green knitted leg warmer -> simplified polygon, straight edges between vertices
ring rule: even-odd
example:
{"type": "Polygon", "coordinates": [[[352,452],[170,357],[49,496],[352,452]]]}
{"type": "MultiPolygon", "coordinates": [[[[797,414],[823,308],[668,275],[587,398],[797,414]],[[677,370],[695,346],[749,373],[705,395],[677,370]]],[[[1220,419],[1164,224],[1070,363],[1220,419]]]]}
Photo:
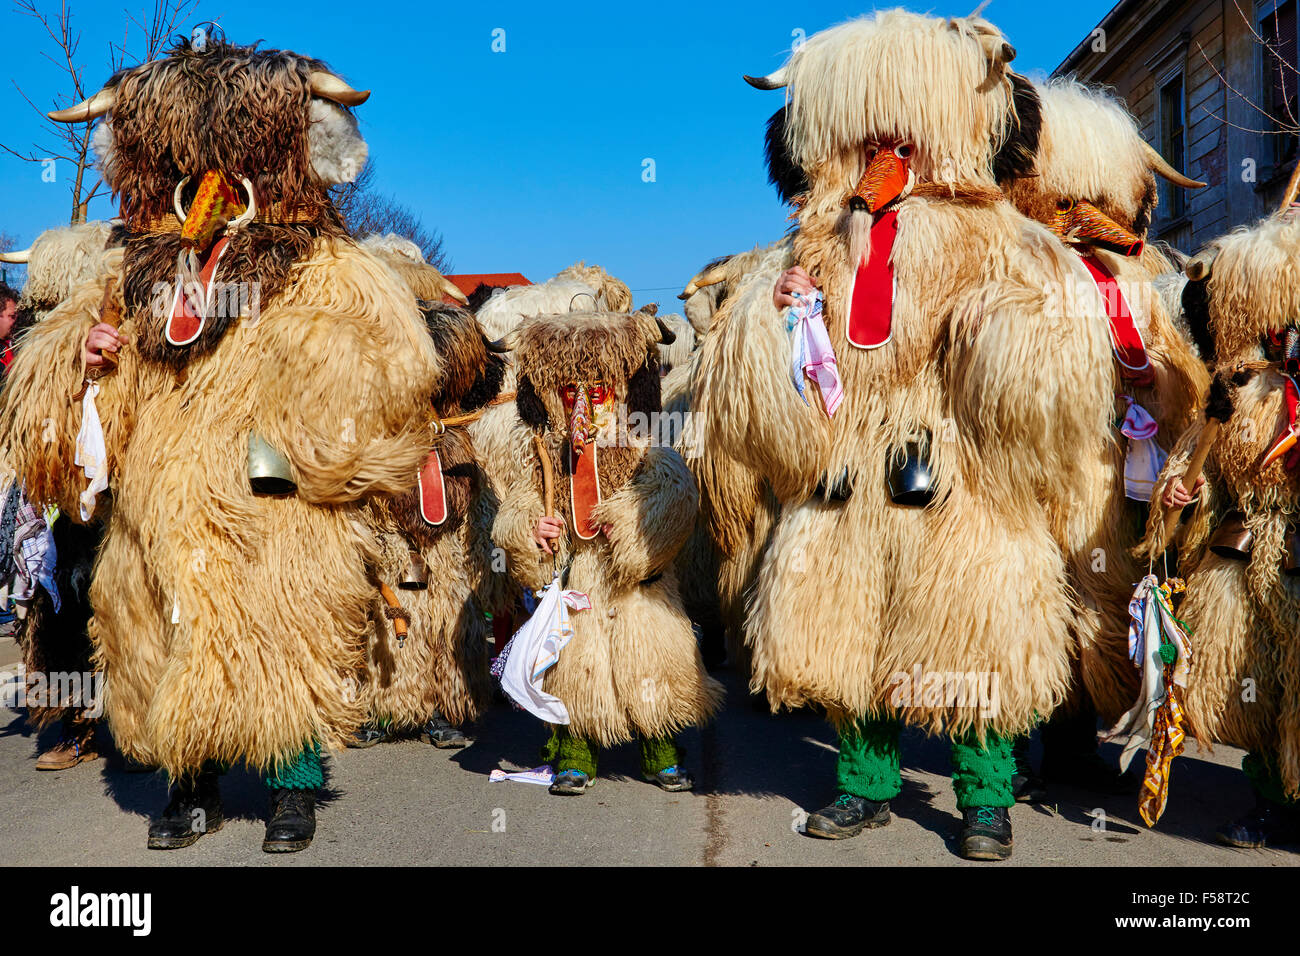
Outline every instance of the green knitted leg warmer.
{"type": "Polygon", "coordinates": [[[1242,759],[1242,769],[1252,786],[1259,795],[1272,802],[1286,806],[1300,807],[1300,800],[1286,796],[1275,761],[1271,756],[1257,752],[1250,752],[1242,759]]]}
{"type": "Polygon", "coordinates": [[[557,725],[553,728],[551,738],[543,749],[543,756],[555,765],[556,774],[567,770],[576,770],[585,774],[591,779],[595,779],[597,772],[598,747],[569,733],[566,727],[557,725]]]}
{"type": "Polygon", "coordinates": [[[684,754],[670,735],[661,738],[647,739],[643,738],[639,740],[642,774],[647,777],[652,777],[661,771],[679,765],[684,754]]]}
{"type": "Polygon", "coordinates": [[[840,792],[877,802],[891,799],[897,796],[901,788],[900,754],[899,741],[901,725],[895,720],[864,717],[855,724],[840,731],[839,740],[840,749],[837,764],[837,778],[840,792]]]}
{"type": "Polygon", "coordinates": [[[310,745],[298,754],[288,760],[277,763],[264,782],[269,789],[312,790],[319,789],[324,781],[319,745],[318,741],[312,741],[310,745]]]}
{"type": "Polygon", "coordinates": [[[959,811],[974,807],[1013,807],[1015,800],[1012,779],[1015,772],[1015,760],[1013,750],[1014,738],[997,736],[991,732],[986,733],[985,746],[981,747],[974,732],[970,732],[962,737],[951,739],[952,778],[959,811]]]}

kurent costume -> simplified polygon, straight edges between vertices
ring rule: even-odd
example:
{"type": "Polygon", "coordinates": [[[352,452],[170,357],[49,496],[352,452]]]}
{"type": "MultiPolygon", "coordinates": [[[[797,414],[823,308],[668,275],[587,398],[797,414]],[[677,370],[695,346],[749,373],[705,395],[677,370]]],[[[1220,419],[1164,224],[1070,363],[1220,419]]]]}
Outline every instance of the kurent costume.
{"type": "MultiPolygon", "coordinates": [[[[700,508],[695,528],[677,563],[688,615],[701,627],[706,659],[726,657],[737,671],[749,674],[749,653],[744,642],[745,597],[754,584],[778,505],[762,475],[727,455],[718,444],[704,440],[704,421],[709,413],[709,396],[696,390],[702,349],[697,349],[688,364],[670,374],[664,384],[664,411],[681,415],[682,429],[676,446],[687,462],[700,488],[700,508]]],[[[710,264],[690,281],[682,294],[684,310],[702,343],[706,339],[718,308],[734,293],[742,278],[778,247],[789,247],[788,238],[778,243],[724,258],[710,264]]]]}
{"type": "MultiPolygon", "coordinates": [[[[1258,798],[1254,811],[1218,831],[1219,841],[1242,848],[1300,841],[1300,539],[1297,535],[1297,514],[1300,510],[1300,455],[1294,443],[1300,365],[1300,224],[1293,212],[1220,237],[1188,264],[1183,302],[1193,329],[1200,329],[1224,409],[1209,408],[1216,432],[1205,467],[1206,482],[1181,532],[1179,569],[1186,582],[1186,596],[1176,613],[1191,631],[1191,662],[1182,699],[1189,734],[1204,744],[1221,741],[1250,751],[1242,763],[1258,798]]],[[[1155,501],[1181,476],[1211,425],[1202,419],[1179,439],[1152,496],[1155,501]]],[[[1162,509],[1154,507],[1146,544],[1151,555],[1159,555],[1167,544],[1162,509]]],[[[1192,491],[1192,476],[1183,482],[1192,491]]]]}
{"type": "Polygon", "coordinates": [[[364,686],[370,721],[352,746],[363,746],[416,730],[437,747],[462,747],[470,741],[456,726],[478,718],[490,694],[487,640],[491,633],[483,610],[502,604],[506,567],[492,568],[491,524],[496,503],[477,462],[466,425],[498,395],[505,363],[489,350],[477,322],[468,311],[426,303],[421,306],[436,349],[447,365],[446,377],[429,410],[427,428],[429,450],[416,486],[402,495],[372,500],[366,513],[379,541],[380,555],[374,570],[377,587],[364,686]]]}
{"type": "MultiPolygon", "coordinates": [[[[1136,779],[1120,776],[1097,756],[1097,713],[1109,728],[1131,705],[1138,692],[1137,672],[1128,657],[1129,599],[1146,566],[1130,553],[1142,536],[1152,487],[1169,450],[1196,414],[1210,379],[1191,341],[1177,330],[1160,297],[1152,293],[1153,280],[1175,268],[1145,237],[1157,199],[1155,173],[1184,189],[1203,186],[1177,172],[1143,141],[1131,115],[1112,96],[1073,81],[1053,80],[1036,88],[1042,113],[1036,165],[1031,175],[1011,178],[1002,184],[1019,211],[1045,225],[1081,259],[1088,275],[1063,292],[1058,310],[1071,318],[1079,298],[1100,296],[1109,321],[1113,358],[1095,371],[1114,394],[1115,439],[1090,456],[1079,455],[1072,466],[1087,478],[1087,497],[1061,503],[1053,515],[1058,539],[1067,545],[1069,580],[1081,599],[1073,626],[1077,640],[1076,691],[1043,729],[1044,774],[1048,779],[1119,793],[1136,789],[1136,779]]],[[[1024,123],[1031,100],[1019,112],[1024,123]]]]}
{"type": "Polygon", "coordinates": [[[512,575],[531,590],[549,585],[558,571],[565,588],[587,595],[591,609],[570,612],[573,635],[545,676],[543,688],[566,708],[569,724],[556,727],[548,750],[558,771],[552,792],[581,794],[596,776],[597,749],[640,739],[643,775],[671,791],[691,788],[673,734],[709,719],[721,702],[722,688],[707,675],[679,594],[673,561],[691,531],[697,502],[696,486],[680,456],[673,449],[651,445],[642,420],[660,409],[659,343],[672,337],[649,311],[629,315],[593,312],[527,318],[498,345],[512,350],[517,386],[518,423],[511,435],[514,457],[521,465],[505,488],[492,537],[506,551],[512,575]],[[534,540],[540,518],[548,513],[563,519],[567,534],[553,540],[554,560],[542,553],[534,540]]]}
{"type": "Polygon", "coordinates": [[[95,660],[106,676],[106,717],[124,754],[165,769],[176,784],[167,810],[150,828],[151,847],[185,846],[222,823],[216,770],[239,761],[264,772],[273,793],[265,850],[301,850],[314,834],[314,794],[322,780],[320,747],[340,745],[363,718],[355,688],[375,589],[366,569],[375,547],[359,518],[363,497],[408,490],[426,457],[428,400],[438,390],[440,365],[410,292],[387,266],[346,237],[326,188],[356,176],[367,152],[348,107],[366,99],[315,60],[287,52],[241,47],[210,37],[118,74],[90,100],[51,116],[65,123],[105,118],[94,131],[96,151],[130,234],[125,249],[107,254],[105,270],[32,330],[13,368],[0,423],[6,453],[33,501],[57,503],[65,513],[95,512],[97,494],[112,493],[112,510],[90,591],[95,660]],[[92,325],[115,312],[125,341],[102,377],[84,384],[83,344],[92,325]]]}
{"type": "MultiPolygon", "coordinates": [[[[16,635],[22,652],[28,692],[28,716],[39,729],[60,722],[60,741],[37,757],[37,770],[63,770],[100,755],[100,744],[96,741],[95,721],[86,715],[94,711],[92,667],[92,649],[87,629],[91,614],[88,594],[92,568],[102,536],[100,521],[83,524],[60,512],[47,529],[54,562],[52,577],[53,593],[37,586],[19,606],[23,614],[16,635]]],[[[101,271],[106,249],[120,246],[125,239],[124,231],[104,221],[91,222],[43,231],[29,249],[0,254],[0,261],[27,265],[21,309],[38,323],[79,287],[101,271]]],[[[1,564],[12,573],[15,539],[26,535],[30,542],[45,534],[45,514],[25,526],[0,520],[0,539],[11,553],[1,564]]],[[[22,503],[12,500],[16,514],[22,503]]],[[[20,491],[16,486],[9,491],[16,496],[20,491]]]]}
{"type": "Polygon", "coordinates": [[[1035,95],[1027,82],[1007,70],[1014,51],[993,26],[976,18],[946,20],[889,10],[812,36],[776,74],[749,82],[788,95],[781,133],[800,214],[792,247],[773,251],[724,305],[704,346],[696,394],[710,397],[705,439],[767,479],[781,507],[756,582],[747,627],[754,662],[753,687],[765,689],[773,708],[821,704],[840,730],[839,799],[807,821],[812,834],[840,838],[889,821],[889,802],[900,790],[899,731],[903,724],[951,736],[958,807],[965,813],[962,854],[977,859],[1002,859],[1011,852],[1012,740],[1061,703],[1070,685],[1072,603],[1052,518],[1083,491],[1073,462],[1099,453],[1109,436],[1113,391],[1094,371],[1112,360],[1099,300],[1066,321],[1051,321],[1048,297],[1082,269],[1047,230],[1018,214],[997,188],[997,180],[1033,169],[1033,127],[1019,124],[1015,103],[1035,95]],[[779,312],[772,301],[778,277],[797,262],[819,283],[820,296],[779,312]]]}

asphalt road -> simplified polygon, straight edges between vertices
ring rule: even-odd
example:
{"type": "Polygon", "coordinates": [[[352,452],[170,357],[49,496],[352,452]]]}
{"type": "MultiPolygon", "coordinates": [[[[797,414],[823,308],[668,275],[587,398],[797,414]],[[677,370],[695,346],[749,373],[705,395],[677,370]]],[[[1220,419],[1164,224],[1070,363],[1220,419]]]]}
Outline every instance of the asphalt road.
{"type": "Polygon", "coordinates": [[[166,803],[166,783],[156,774],[126,772],[119,758],[99,759],[56,774],[34,771],[37,738],[21,714],[0,709],[0,864],[115,865],[657,865],[787,866],[938,865],[965,866],[1300,865],[1300,853],[1286,850],[1236,851],[1210,843],[1214,828],[1249,805],[1251,797],[1239,769],[1241,752],[1224,746],[1203,754],[1194,745],[1175,763],[1169,809],[1153,831],[1140,820],[1132,797],[1100,797],[1065,788],[1052,791],[1050,805],[1014,808],[1015,854],[1006,864],[970,864],[954,855],[956,814],[944,741],[904,735],[904,792],[895,803],[892,824],[847,841],[819,841],[796,831],[800,810],[814,811],[833,798],[835,738],[828,725],[809,712],[772,716],[753,707],[731,675],[728,707],[711,727],[685,734],[686,762],[698,779],[694,793],[668,794],[639,780],[634,746],[605,753],[598,784],[581,797],[556,797],[535,784],[488,782],[490,770],[535,767],[543,734],[538,721],[499,703],[476,728],[477,743],[463,751],[440,751],[417,741],[391,743],[332,756],[315,842],[303,853],[272,857],[260,852],[267,797],[258,779],[243,771],[231,772],[223,780],[227,825],[186,850],[162,852],[145,849],[147,820],[166,803]],[[1097,826],[1097,809],[1105,812],[1105,828],[1097,826]]]}

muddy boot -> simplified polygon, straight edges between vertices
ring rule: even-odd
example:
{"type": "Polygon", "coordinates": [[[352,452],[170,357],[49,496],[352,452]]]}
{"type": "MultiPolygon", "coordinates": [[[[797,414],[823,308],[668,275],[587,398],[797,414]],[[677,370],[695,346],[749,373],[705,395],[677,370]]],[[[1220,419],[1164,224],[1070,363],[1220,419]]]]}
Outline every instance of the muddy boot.
{"type": "Polygon", "coordinates": [[[262,849],[268,853],[284,853],[301,851],[311,844],[316,829],[315,808],[316,790],[278,789],[271,793],[271,815],[266,828],[262,849]]]}
{"type": "Polygon", "coordinates": [[[173,786],[170,801],[160,817],[149,824],[147,848],[162,850],[177,849],[191,845],[206,833],[220,830],[225,820],[219,790],[219,778],[216,772],[209,771],[179,782],[173,786]]]}
{"type": "Polygon", "coordinates": [[[883,827],[892,820],[888,801],[873,801],[842,792],[832,804],[810,815],[806,822],[805,831],[808,835],[825,839],[844,839],[854,837],[864,830],[883,827]]]}
{"type": "Polygon", "coordinates": [[[451,724],[439,713],[435,712],[422,729],[421,734],[422,738],[435,747],[441,749],[450,749],[463,748],[473,743],[473,739],[451,724]]]}
{"type": "Polygon", "coordinates": [[[38,757],[35,769],[42,771],[56,771],[68,769],[84,761],[96,759],[100,756],[95,739],[95,724],[91,721],[72,718],[64,718],[61,737],[55,745],[38,757]]]}
{"type": "Polygon", "coordinates": [[[971,807],[963,811],[963,826],[959,838],[959,855],[966,859],[985,861],[1005,860],[1011,856],[1013,845],[1011,824],[1008,809],[1001,807],[971,807]]]}
{"type": "Polygon", "coordinates": [[[1261,848],[1300,843],[1300,809],[1276,803],[1257,794],[1254,810],[1239,819],[1221,827],[1215,833],[1219,843],[1236,848],[1261,848]]]}

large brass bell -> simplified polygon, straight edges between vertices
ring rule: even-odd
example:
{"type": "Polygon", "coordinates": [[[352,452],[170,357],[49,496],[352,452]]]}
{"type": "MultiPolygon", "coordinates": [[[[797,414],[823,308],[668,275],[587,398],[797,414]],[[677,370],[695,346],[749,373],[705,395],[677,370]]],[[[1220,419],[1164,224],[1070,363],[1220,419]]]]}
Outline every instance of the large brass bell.
{"type": "Polygon", "coordinates": [[[420,553],[411,550],[409,554],[408,564],[399,582],[398,587],[404,590],[423,590],[428,588],[429,580],[429,574],[427,564],[420,553]]]}
{"type": "Polygon", "coordinates": [[[1227,514],[1212,536],[1209,545],[1210,550],[1218,556],[1232,560],[1247,560],[1253,548],[1253,534],[1246,525],[1244,514],[1238,510],[1227,514]]]}
{"type": "Polygon", "coordinates": [[[904,445],[902,457],[891,452],[887,482],[890,498],[894,504],[912,507],[923,507],[930,503],[934,497],[932,473],[928,459],[923,456],[921,442],[909,441],[904,445]]]}
{"type": "Polygon", "coordinates": [[[248,443],[248,476],[253,491],[258,494],[273,495],[285,495],[293,493],[297,488],[289,462],[285,456],[254,432],[250,432],[248,443]]]}

